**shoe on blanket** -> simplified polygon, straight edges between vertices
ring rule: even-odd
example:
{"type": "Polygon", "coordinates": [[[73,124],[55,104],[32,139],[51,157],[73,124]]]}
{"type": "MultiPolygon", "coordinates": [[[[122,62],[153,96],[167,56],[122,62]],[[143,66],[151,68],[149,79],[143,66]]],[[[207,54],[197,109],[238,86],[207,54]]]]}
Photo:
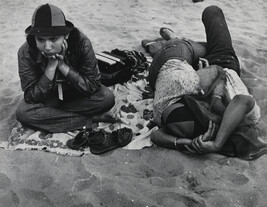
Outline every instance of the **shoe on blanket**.
{"type": "Polygon", "coordinates": [[[83,130],[78,133],[74,138],[67,141],[66,144],[69,148],[76,150],[80,150],[81,148],[86,147],[86,145],[90,132],[85,126],[83,129],[83,130]]]}
{"type": "Polygon", "coordinates": [[[131,142],[133,134],[132,130],[128,128],[124,127],[124,128],[114,131],[110,134],[111,133],[105,133],[104,129],[100,131],[90,138],[88,140],[90,148],[90,152],[93,154],[97,155],[102,154],[115,149],[118,148],[123,147],[127,145],[131,142]],[[100,141],[96,143],[92,143],[91,139],[96,140],[100,141]]]}

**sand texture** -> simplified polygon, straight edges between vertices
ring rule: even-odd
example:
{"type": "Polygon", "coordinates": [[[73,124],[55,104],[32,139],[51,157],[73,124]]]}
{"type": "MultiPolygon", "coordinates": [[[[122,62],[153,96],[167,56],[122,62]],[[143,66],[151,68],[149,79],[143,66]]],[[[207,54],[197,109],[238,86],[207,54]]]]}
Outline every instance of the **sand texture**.
{"type": "MultiPolygon", "coordinates": [[[[52,206],[76,207],[121,206],[176,206],[180,207],[189,206],[244,207],[267,206],[267,160],[265,155],[254,161],[245,161],[214,154],[200,156],[183,154],[177,151],[153,147],[139,150],[131,150],[119,149],[101,156],[97,156],[89,154],[81,157],[62,156],[51,153],[34,151],[15,151],[0,149],[0,207],[15,206],[27,207],[52,206]]],[[[59,6],[65,13],[67,19],[71,21],[91,39],[95,51],[99,52],[116,48],[130,50],[144,51],[140,44],[142,39],[150,39],[159,37],[158,31],[162,26],[171,28],[180,36],[199,41],[205,41],[204,27],[201,21],[201,13],[208,5],[217,5],[224,11],[232,38],[234,47],[241,63],[241,77],[255,98],[261,109],[262,117],[259,124],[260,134],[260,139],[267,141],[267,28],[267,0],[205,0],[196,4],[189,0],[102,0],[54,0],[49,2],[59,6]]],[[[18,73],[17,58],[17,50],[25,40],[25,28],[30,25],[33,11],[37,6],[47,2],[40,0],[1,0],[0,5],[0,136],[0,141],[6,141],[12,129],[18,125],[15,118],[15,111],[22,94],[18,73]]]]}

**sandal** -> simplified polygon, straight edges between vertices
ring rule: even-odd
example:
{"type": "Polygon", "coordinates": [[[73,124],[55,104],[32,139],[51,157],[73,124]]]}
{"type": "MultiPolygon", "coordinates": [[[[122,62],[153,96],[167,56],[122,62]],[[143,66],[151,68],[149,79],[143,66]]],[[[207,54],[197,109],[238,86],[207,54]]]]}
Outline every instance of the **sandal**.
{"type": "Polygon", "coordinates": [[[100,142],[94,144],[90,143],[90,152],[93,154],[97,155],[102,154],[115,149],[118,148],[123,147],[127,145],[131,142],[133,134],[132,130],[128,128],[124,127],[124,128],[114,131],[110,134],[111,133],[105,133],[104,131],[100,131],[100,132],[97,136],[100,138],[96,139],[100,141],[100,142]]]}
{"type": "Polygon", "coordinates": [[[170,37],[174,35],[174,34],[173,30],[170,29],[165,27],[161,27],[159,32],[163,39],[164,38],[165,40],[169,40],[174,38],[170,37]],[[171,33],[173,34],[170,34],[171,33]]]}
{"type": "Polygon", "coordinates": [[[86,145],[90,131],[85,127],[84,126],[83,130],[78,133],[74,138],[67,141],[66,144],[69,148],[76,150],[80,150],[82,148],[86,147],[86,145]]]}

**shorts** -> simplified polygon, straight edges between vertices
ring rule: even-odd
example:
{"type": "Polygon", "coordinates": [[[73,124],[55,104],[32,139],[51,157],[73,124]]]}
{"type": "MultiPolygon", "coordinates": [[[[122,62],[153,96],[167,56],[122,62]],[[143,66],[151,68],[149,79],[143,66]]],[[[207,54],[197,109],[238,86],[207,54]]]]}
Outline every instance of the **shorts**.
{"type": "Polygon", "coordinates": [[[256,100],[253,108],[252,108],[250,112],[249,112],[245,115],[247,118],[255,123],[257,123],[260,119],[261,116],[260,112],[260,108],[256,102],[256,100]]]}

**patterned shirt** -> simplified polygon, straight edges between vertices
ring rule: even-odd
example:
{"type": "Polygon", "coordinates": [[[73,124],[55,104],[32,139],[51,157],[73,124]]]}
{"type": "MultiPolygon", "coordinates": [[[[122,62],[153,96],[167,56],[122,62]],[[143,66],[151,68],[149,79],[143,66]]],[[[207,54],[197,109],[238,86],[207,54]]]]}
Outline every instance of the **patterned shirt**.
{"type": "Polygon", "coordinates": [[[199,94],[201,90],[200,87],[200,79],[198,75],[194,69],[187,62],[176,59],[170,59],[162,66],[160,70],[156,81],[155,92],[154,102],[153,109],[154,120],[160,127],[161,123],[161,116],[164,109],[168,106],[178,101],[183,95],[188,94],[199,94]]]}

